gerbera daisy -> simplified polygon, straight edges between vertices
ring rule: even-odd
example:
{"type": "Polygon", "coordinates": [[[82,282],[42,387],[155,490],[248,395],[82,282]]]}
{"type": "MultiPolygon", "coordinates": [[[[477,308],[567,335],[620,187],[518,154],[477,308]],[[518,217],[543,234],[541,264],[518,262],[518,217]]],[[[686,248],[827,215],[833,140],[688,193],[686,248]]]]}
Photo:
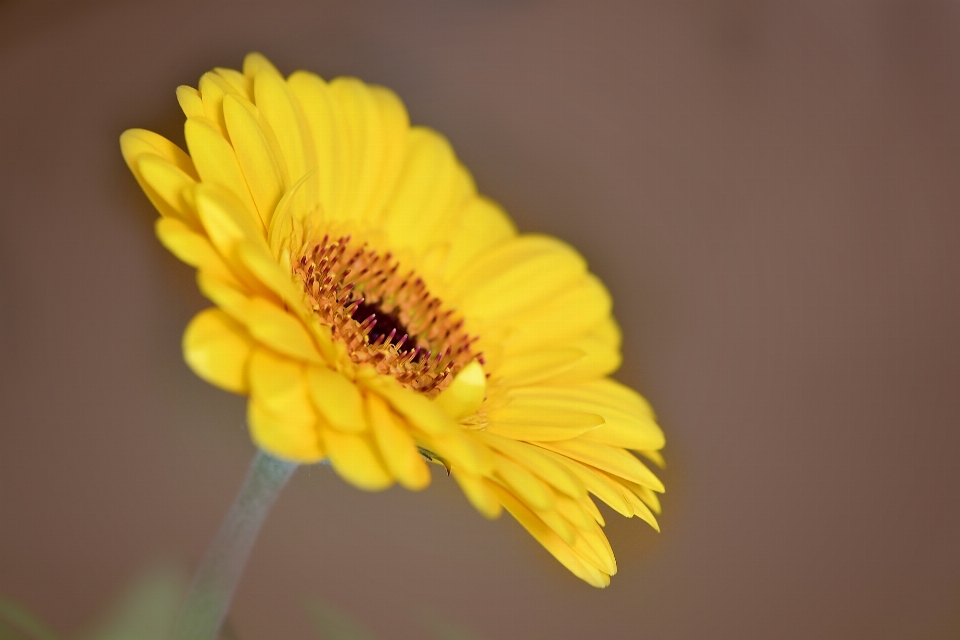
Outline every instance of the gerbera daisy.
{"type": "Polygon", "coordinates": [[[186,362],[200,377],[224,389],[247,396],[250,434],[260,450],[296,464],[328,461],[339,475],[360,488],[379,491],[396,483],[418,491],[431,482],[426,460],[443,466],[482,515],[495,519],[504,507],[569,570],[593,586],[605,587],[617,568],[592,494],[626,517],[638,516],[655,528],[662,483],[632,451],[660,464],[664,437],[647,402],[633,390],[607,377],[620,363],[620,331],[611,315],[611,297],[574,248],[546,235],[519,234],[500,206],[480,194],[445,138],[431,129],[410,125],[404,105],[390,90],[345,77],[329,81],[300,70],[285,79],[263,55],[249,54],[241,71],[219,68],[202,76],[198,89],[180,86],[176,95],[186,116],[185,137],[189,154],[155,133],[134,128],[120,138],[125,160],[161,216],[155,227],[162,244],[197,271],[199,288],[216,306],[197,314],[182,339],[186,362]]]}

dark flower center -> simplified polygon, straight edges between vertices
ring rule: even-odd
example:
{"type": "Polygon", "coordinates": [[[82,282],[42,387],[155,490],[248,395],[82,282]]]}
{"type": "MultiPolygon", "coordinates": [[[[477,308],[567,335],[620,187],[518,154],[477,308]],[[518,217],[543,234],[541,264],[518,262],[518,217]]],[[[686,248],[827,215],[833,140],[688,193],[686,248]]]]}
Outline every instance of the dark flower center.
{"type": "Polygon", "coordinates": [[[395,345],[398,352],[402,354],[407,352],[416,350],[418,346],[416,338],[412,336],[398,317],[396,312],[388,312],[383,310],[375,303],[368,303],[362,299],[358,302],[354,303],[355,309],[351,314],[351,318],[361,323],[361,325],[370,324],[367,334],[370,343],[378,344],[383,337],[382,345],[395,345]]]}

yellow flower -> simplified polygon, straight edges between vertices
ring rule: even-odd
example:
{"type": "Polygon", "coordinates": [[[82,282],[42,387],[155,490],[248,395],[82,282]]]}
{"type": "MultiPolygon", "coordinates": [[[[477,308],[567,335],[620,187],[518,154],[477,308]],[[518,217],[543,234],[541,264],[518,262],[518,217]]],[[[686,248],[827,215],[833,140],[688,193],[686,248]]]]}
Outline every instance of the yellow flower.
{"type": "Polygon", "coordinates": [[[519,234],[499,205],[480,195],[446,139],[431,129],[410,126],[404,104],[390,90],[345,77],[328,82],[301,70],[285,79],[263,55],[249,54],[241,72],[219,68],[202,76],[198,89],[178,87],[189,155],[161,136],[136,128],[120,137],[124,159],[161,216],[156,225],[157,236],[172,253],[196,269],[199,288],[216,305],[193,318],[182,340],[186,361],[200,377],[224,389],[248,396],[248,424],[256,446],[279,458],[308,464],[327,459],[339,475],[362,489],[381,490],[395,483],[418,491],[431,481],[425,459],[444,465],[480,513],[494,519],[505,507],[547,550],[576,575],[596,587],[606,586],[617,567],[591,493],[625,516],[638,516],[655,528],[662,483],[630,450],[660,464],[664,437],[648,404],[634,391],[606,377],[620,365],[620,332],[612,317],[610,295],[574,249],[550,236],[519,234]]]}

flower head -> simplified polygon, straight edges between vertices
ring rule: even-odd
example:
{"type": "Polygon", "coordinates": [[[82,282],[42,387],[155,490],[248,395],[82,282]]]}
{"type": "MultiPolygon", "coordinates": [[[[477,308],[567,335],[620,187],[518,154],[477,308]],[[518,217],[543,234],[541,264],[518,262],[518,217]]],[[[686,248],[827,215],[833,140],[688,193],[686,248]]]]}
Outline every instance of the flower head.
{"type": "Polygon", "coordinates": [[[638,516],[655,528],[662,483],[631,450],[659,464],[664,438],[647,403],[634,391],[606,377],[620,365],[620,336],[607,291],[574,249],[550,236],[519,234],[499,205],[480,195],[446,139],[431,129],[410,125],[403,103],[389,90],[346,77],[327,81],[301,70],[285,79],[263,55],[249,54],[241,71],[217,69],[202,76],[198,88],[178,87],[189,154],[148,130],[127,130],[120,139],[125,161],[161,215],[155,227],[162,244],[196,270],[200,290],[216,305],[193,318],[182,340],[186,361],[198,375],[216,386],[248,396],[248,427],[257,446],[279,458],[308,464],[326,459],[341,477],[361,488],[379,491],[395,482],[417,491],[430,482],[426,460],[443,465],[483,515],[496,518],[504,507],[570,571],[594,586],[606,586],[617,567],[591,494],[627,517],[638,516]]]}

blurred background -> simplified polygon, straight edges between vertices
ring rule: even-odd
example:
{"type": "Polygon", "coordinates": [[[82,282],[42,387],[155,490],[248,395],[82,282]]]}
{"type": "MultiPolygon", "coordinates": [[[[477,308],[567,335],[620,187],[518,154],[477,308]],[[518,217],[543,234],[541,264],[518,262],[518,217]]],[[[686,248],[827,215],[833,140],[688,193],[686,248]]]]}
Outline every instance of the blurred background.
{"type": "Polygon", "coordinates": [[[382,638],[422,638],[422,616],[438,613],[485,638],[960,638],[960,2],[470,2],[303,2],[223,3],[0,3],[0,593],[23,604],[68,636],[87,630],[144,565],[165,560],[189,569],[201,556],[238,488],[254,450],[244,427],[244,401],[197,380],[181,361],[180,336],[190,317],[207,304],[196,291],[192,270],[169,255],[153,237],[154,212],[122,162],[117,137],[126,127],[147,127],[182,143],[182,118],[173,91],[215,66],[239,67],[246,51],[261,50],[286,74],[303,67],[325,76],[352,75],[391,87],[405,100],[413,121],[445,132],[485,193],[502,203],[524,231],[549,232],[575,243],[611,290],[624,335],[624,366],[616,376],[650,398],[667,434],[663,533],[611,514],[606,527],[620,565],[611,587],[595,591],[569,574],[508,516],[491,523],[479,516],[442,473],[427,491],[369,494],[349,487],[325,467],[301,468],[268,519],[236,598],[230,621],[238,638],[315,639],[303,603],[317,598],[354,615],[382,638]]]}

